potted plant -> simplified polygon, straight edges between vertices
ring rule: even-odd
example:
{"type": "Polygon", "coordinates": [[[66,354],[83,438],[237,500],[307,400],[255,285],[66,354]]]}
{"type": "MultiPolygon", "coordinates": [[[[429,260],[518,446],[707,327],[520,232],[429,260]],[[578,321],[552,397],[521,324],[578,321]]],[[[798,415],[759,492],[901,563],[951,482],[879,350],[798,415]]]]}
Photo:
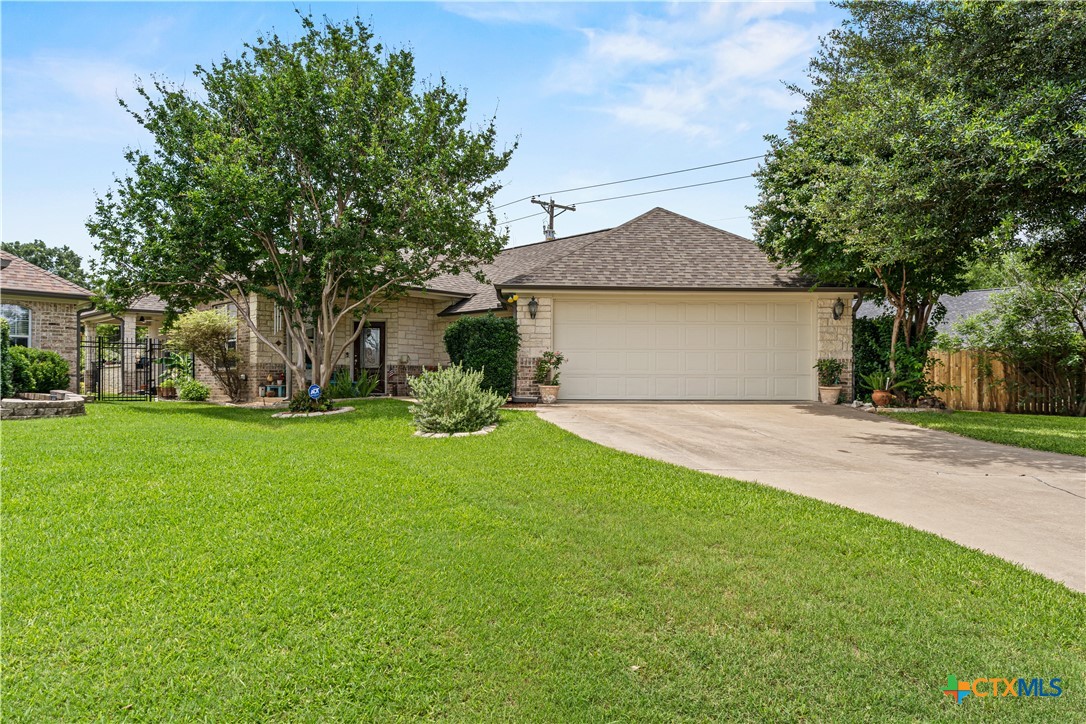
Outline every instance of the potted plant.
{"type": "Polygon", "coordinates": [[[844,370],[844,363],[839,360],[831,358],[822,358],[817,361],[814,367],[817,371],[819,386],[819,397],[822,404],[837,405],[841,392],[841,374],[844,370]]]}
{"type": "Polygon", "coordinates": [[[176,399],[177,395],[176,382],[173,378],[168,378],[161,381],[158,385],[157,396],[161,399],[176,399]]]}
{"type": "Polygon", "coordinates": [[[565,360],[561,352],[545,351],[538,362],[535,371],[534,380],[539,388],[541,404],[552,404],[557,401],[560,387],[560,373],[559,369],[565,360]]]}
{"type": "Polygon", "coordinates": [[[884,407],[888,406],[893,397],[891,390],[898,385],[894,383],[892,375],[886,371],[881,369],[865,374],[861,378],[866,386],[872,390],[871,396],[873,404],[877,407],[884,407]]]}

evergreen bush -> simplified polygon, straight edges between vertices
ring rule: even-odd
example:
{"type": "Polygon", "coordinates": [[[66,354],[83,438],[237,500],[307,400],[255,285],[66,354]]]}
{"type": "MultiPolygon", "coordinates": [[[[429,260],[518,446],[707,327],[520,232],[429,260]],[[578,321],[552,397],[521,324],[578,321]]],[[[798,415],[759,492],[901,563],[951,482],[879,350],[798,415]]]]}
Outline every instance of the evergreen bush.
{"type": "Polygon", "coordinates": [[[519,347],[519,334],[515,319],[495,317],[492,313],[482,317],[463,317],[452,324],[445,330],[444,341],[446,350],[453,364],[482,372],[482,388],[498,394],[504,399],[509,397],[512,391],[519,347]]]}
{"type": "Polygon", "coordinates": [[[181,400],[194,401],[206,401],[210,395],[210,388],[205,384],[191,377],[187,377],[180,380],[177,384],[178,396],[181,400]]]}
{"type": "Polygon", "coordinates": [[[13,365],[11,357],[9,353],[10,343],[10,329],[7,320],[0,318],[0,397],[9,398],[14,396],[13,371],[13,365]]]}
{"type": "Polygon", "coordinates": [[[483,389],[484,375],[482,371],[470,370],[458,364],[436,371],[426,372],[410,381],[411,390],[419,402],[411,408],[416,428],[422,432],[442,433],[473,432],[498,421],[498,411],[506,399],[501,394],[483,389]]]}
{"type": "Polygon", "coordinates": [[[12,367],[12,377],[14,392],[46,393],[55,389],[66,390],[70,383],[68,362],[54,351],[18,346],[9,346],[8,351],[12,367]]]}

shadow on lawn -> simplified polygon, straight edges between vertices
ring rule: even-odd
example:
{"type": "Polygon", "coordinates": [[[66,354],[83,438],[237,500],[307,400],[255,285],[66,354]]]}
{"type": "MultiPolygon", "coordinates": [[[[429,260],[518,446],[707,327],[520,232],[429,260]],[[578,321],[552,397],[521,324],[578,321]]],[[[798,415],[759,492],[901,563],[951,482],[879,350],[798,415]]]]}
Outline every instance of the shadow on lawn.
{"type": "Polygon", "coordinates": [[[285,411],[285,408],[257,408],[231,407],[206,403],[160,402],[139,404],[116,402],[102,402],[93,404],[123,407],[142,414],[173,417],[195,416],[239,423],[260,425],[264,427],[275,428],[299,424],[348,424],[362,420],[408,421],[410,417],[406,405],[395,401],[374,399],[370,400],[349,400],[336,404],[340,407],[347,406],[356,408],[352,412],[336,415],[307,418],[272,418],[274,413],[285,411]]]}
{"type": "Polygon", "coordinates": [[[975,439],[949,432],[921,427],[880,415],[855,410],[846,407],[812,404],[799,407],[803,413],[815,416],[865,421],[869,434],[853,435],[854,439],[884,447],[887,454],[906,457],[921,462],[945,459],[976,466],[1010,465],[1048,472],[1070,474],[1082,472],[1082,458],[1068,454],[1042,451],[975,439]]]}

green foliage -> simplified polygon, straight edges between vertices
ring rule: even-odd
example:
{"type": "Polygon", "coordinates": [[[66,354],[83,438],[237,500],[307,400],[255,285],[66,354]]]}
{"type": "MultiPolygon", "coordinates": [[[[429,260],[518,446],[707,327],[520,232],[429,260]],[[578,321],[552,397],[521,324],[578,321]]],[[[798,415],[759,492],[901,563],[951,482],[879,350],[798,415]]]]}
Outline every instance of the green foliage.
{"type": "MultiPolygon", "coordinates": [[[[1020,261],[1010,269],[1016,283],[1006,291],[991,295],[989,308],[960,322],[937,341],[944,349],[971,349],[985,352],[996,357],[1026,377],[1019,392],[1027,393],[1034,387],[1043,388],[1050,401],[1077,415],[1086,415],[1086,270],[1057,277],[1050,276],[1046,266],[1030,265],[1020,261]]],[[[1004,379],[989,382],[1010,386],[1020,383],[1004,379]]]]}
{"type": "Polygon", "coordinates": [[[339,368],[334,375],[330,383],[323,391],[323,395],[333,399],[361,398],[370,396],[379,384],[379,378],[375,375],[371,375],[363,371],[357,381],[351,380],[349,372],[344,368],[339,368]]]}
{"type": "Polygon", "coordinates": [[[46,393],[55,389],[66,390],[70,383],[68,362],[54,351],[10,345],[8,352],[11,360],[13,385],[15,392],[23,392],[46,393]]]}
{"type": "Polygon", "coordinates": [[[823,358],[818,360],[814,366],[817,370],[817,374],[820,386],[832,386],[841,384],[841,374],[845,368],[844,363],[839,360],[831,358],[823,358]]]}
{"type": "Polygon", "coordinates": [[[410,381],[411,390],[418,401],[411,409],[415,425],[419,431],[435,433],[473,432],[498,421],[498,411],[506,398],[500,394],[483,389],[484,372],[453,365],[437,371],[426,372],[410,381]]]}
{"type": "Polygon", "coordinates": [[[942,430],[971,438],[1020,447],[1086,457],[1086,426],[1078,419],[1045,415],[1011,414],[995,412],[956,411],[952,413],[918,412],[896,412],[884,413],[895,419],[928,428],[942,430]]]}
{"type": "Polygon", "coordinates": [[[237,334],[237,320],[218,310],[190,311],[177,317],[171,323],[168,331],[170,347],[175,350],[192,354],[207,366],[217,381],[221,384],[231,401],[240,401],[242,389],[238,368],[238,354],[231,345],[237,334]]]}
{"type": "Polygon", "coordinates": [[[383,303],[444,274],[467,272],[492,259],[505,245],[491,202],[501,185],[493,179],[508,166],[512,150],[499,150],[494,118],[480,125],[470,120],[467,95],[442,79],[418,81],[411,51],[384,48],[360,18],[339,23],[301,14],[301,30],[261,35],[238,55],[198,68],[185,85],[157,78],[151,87],[137,86],[137,107],[122,104],[151,138],[149,150],[133,149],[125,156],[133,169],[98,201],[87,228],[99,241],[106,295],[122,301],[144,291],[154,291],[179,310],[229,297],[239,305],[239,318],[258,338],[264,333],[249,315],[245,300],[250,293],[281,306],[294,356],[265,339],[268,349],[293,370],[296,380],[307,376],[303,355],[312,362],[312,379],[324,388],[350,344],[326,344],[338,326],[362,318],[383,303]]]}
{"type": "Polygon", "coordinates": [[[210,388],[205,384],[191,377],[184,377],[177,381],[178,396],[181,400],[192,401],[206,401],[210,395],[210,388]]]}
{"type": "Polygon", "coordinates": [[[56,247],[49,247],[43,241],[36,239],[31,242],[0,242],[0,248],[21,258],[26,261],[61,277],[80,286],[87,287],[90,282],[87,274],[82,267],[82,258],[68,246],[56,247]]]}
{"type": "Polygon", "coordinates": [[[492,314],[476,317],[462,317],[447,327],[444,336],[445,348],[453,364],[483,372],[483,388],[506,398],[511,394],[516,367],[520,339],[515,319],[509,318],[499,318],[492,314]]]}
{"type": "Polygon", "coordinates": [[[10,346],[10,326],[6,319],[0,318],[0,397],[5,398],[13,397],[15,391],[13,379],[13,362],[9,352],[10,346]]]}
{"type": "Polygon", "coordinates": [[[560,385],[560,368],[566,359],[562,353],[553,351],[544,351],[536,365],[533,379],[536,384],[547,385],[560,385]]]}
{"type": "Polygon", "coordinates": [[[911,345],[901,345],[896,348],[894,372],[890,372],[890,356],[893,315],[882,315],[874,318],[856,318],[853,323],[853,366],[857,381],[857,396],[863,399],[870,399],[870,393],[876,389],[899,392],[905,399],[914,400],[928,396],[940,388],[928,381],[928,372],[938,362],[928,355],[935,343],[936,335],[933,327],[928,327],[919,338],[914,338],[911,345]],[[877,388],[873,387],[873,381],[881,377],[884,381],[889,378],[888,386],[877,388]]]}
{"type": "Polygon", "coordinates": [[[1086,120],[1082,47],[1086,47],[1086,3],[843,2],[851,17],[827,36],[809,71],[811,91],[802,91],[807,104],[783,137],[770,137],[771,150],[757,176],[761,195],[752,210],[758,242],[776,262],[800,268],[823,282],[877,286],[898,312],[905,343],[923,335],[939,294],[964,292],[972,264],[1026,237],[1048,256],[1077,259],[1086,267],[1086,144],[1081,142],[1086,120]]]}
{"type": "Polygon", "coordinates": [[[322,396],[315,400],[310,397],[307,390],[299,390],[293,394],[288,404],[288,410],[293,413],[302,413],[321,412],[331,410],[334,405],[332,397],[322,392],[322,396]]]}

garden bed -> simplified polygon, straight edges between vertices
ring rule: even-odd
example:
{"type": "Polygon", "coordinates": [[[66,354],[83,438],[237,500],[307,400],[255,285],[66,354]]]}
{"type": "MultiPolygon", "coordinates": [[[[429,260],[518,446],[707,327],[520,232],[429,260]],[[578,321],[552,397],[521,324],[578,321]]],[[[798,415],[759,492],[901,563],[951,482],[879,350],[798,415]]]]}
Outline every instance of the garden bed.
{"type": "Polygon", "coordinates": [[[0,419],[35,419],[47,417],[68,417],[85,415],[85,399],[81,395],[62,390],[54,390],[48,393],[17,393],[15,398],[6,398],[0,401],[0,419]]]}

